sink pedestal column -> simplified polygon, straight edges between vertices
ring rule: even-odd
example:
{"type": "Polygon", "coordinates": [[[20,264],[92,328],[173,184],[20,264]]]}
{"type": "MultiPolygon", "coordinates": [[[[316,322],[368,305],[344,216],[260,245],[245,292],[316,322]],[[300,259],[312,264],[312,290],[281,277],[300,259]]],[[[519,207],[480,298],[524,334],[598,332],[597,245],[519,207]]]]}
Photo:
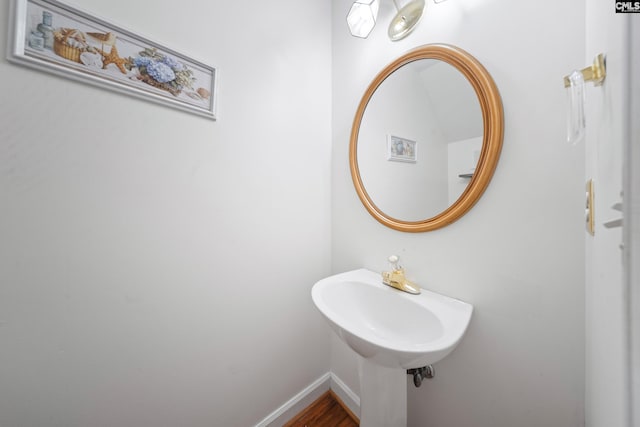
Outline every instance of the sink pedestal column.
{"type": "Polygon", "coordinates": [[[399,368],[388,368],[359,357],[360,397],[360,427],[407,427],[407,395],[406,370],[399,368]]]}

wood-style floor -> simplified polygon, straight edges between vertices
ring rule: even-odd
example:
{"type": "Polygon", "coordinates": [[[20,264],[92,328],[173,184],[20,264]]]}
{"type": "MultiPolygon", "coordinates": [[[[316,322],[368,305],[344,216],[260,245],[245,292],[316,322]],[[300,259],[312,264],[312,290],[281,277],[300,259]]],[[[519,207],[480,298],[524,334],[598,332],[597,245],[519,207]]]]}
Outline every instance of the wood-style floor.
{"type": "Polygon", "coordinates": [[[283,427],[359,427],[358,419],[348,409],[332,391],[328,391],[319,398],[312,404],[284,425],[283,427]]]}

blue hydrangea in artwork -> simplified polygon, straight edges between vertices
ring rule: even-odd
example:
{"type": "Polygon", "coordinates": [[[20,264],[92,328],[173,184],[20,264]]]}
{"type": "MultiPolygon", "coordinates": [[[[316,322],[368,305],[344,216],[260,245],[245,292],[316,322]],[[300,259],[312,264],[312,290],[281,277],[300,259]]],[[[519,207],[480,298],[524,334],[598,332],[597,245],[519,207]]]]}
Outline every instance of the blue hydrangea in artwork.
{"type": "Polygon", "coordinates": [[[134,65],[137,67],[146,67],[153,61],[151,58],[143,56],[139,56],[134,59],[134,65]]]}
{"type": "Polygon", "coordinates": [[[177,72],[181,71],[184,69],[184,65],[178,61],[174,58],[167,56],[165,56],[162,60],[162,62],[168,66],[173,70],[177,72]]]}
{"type": "Polygon", "coordinates": [[[160,83],[165,83],[174,80],[176,76],[173,70],[167,65],[161,62],[151,61],[146,67],[147,73],[155,80],[160,83]]]}

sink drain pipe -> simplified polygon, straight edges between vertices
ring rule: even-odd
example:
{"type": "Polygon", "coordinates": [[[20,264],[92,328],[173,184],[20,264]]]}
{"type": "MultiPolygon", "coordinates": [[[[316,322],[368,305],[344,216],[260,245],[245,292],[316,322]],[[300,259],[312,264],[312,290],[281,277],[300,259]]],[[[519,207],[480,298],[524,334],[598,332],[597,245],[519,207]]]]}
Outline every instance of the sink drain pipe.
{"type": "Polygon", "coordinates": [[[413,375],[413,380],[415,387],[421,387],[422,382],[425,378],[430,379],[435,376],[435,371],[432,365],[428,365],[426,366],[407,370],[407,375],[413,375]]]}

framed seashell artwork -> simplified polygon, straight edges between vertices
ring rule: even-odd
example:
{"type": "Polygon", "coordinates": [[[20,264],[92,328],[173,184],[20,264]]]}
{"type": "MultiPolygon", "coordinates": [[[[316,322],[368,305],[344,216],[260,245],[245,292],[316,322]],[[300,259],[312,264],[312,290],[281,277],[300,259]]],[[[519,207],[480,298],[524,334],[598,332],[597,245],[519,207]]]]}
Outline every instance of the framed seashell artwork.
{"type": "Polygon", "coordinates": [[[57,0],[11,0],[8,60],[13,63],[26,66],[150,101],[216,120],[217,69],[174,50],[57,0]]]}

